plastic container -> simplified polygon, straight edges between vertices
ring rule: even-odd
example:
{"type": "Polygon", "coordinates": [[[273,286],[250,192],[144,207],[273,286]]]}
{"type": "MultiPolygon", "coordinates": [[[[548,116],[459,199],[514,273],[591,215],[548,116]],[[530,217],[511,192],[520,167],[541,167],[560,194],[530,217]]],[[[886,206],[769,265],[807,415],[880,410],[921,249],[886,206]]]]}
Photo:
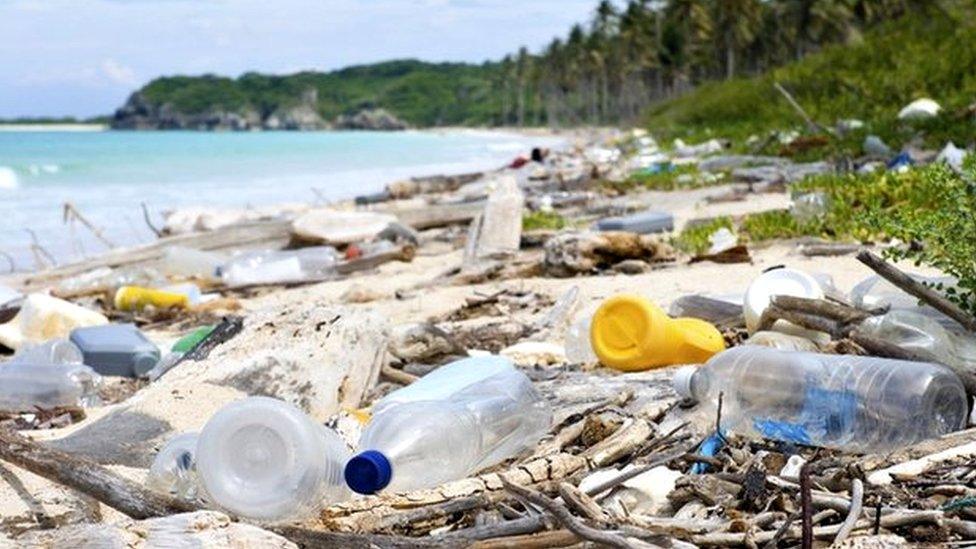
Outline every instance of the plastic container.
{"type": "Polygon", "coordinates": [[[580,315],[566,330],[564,341],[564,349],[567,360],[570,364],[593,364],[598,362],[599,358],[593,349],[590,336],[594,310],[580,315]]]}
{"type": "Polygon", "coordinates": [[[121,286],[116,292],[114,298],[114,305],[116,309],[124,311],[140,311],[150,307],[161,310],[170,309],[184,309],[189,307],[190,301],[187,295],[154,289],[135,286],[121,286]]]}
{"type": "Polygon", "coordinates": [[[220,281],[216,271],[228,258],[222,254],[198,250],[181,246],[173,246],[165,249],[161,263],[161,270],[166,276],[196,279],[211,282],[220,281]]]}
{"type": "Polygon", "coordinates": [[[220,276],[228,286],[236,286],[252,284],[266,284],[298,281],[326,277],[335,273],[338,256],[334,247],[328,246],[319,246],[292,250],[270,250],[248,253],[235,257],[220,267],[220,276]]]}
{"type": "Polygon", "coordinates": [[[170,439],[157,454],[149,470],[147,477],[147,486],[154,491],[186,501],[195,501],[199,494],[199,481],[196,469],[196,451],[199,433],[183,433],[170,439]]]}
{"type": "Polygon", "coordinates": [[[664,212],[650,211],[627,216],[608,218],[600,220],[597,224],[598,231],[622,231],[643,234],[666,232],[673,230],[674,222],[672,214],[664,212]]]}
{"type": "Polygon", "coordinates": [[[112,324],[108,325],[74,329],[69,339],[81,350],[84,357],[84,363],[102,375],[133,377],[140,377],[156,366],[160,359],[160,352],[156,345],[149,341],[134,324],[112,324]]]}
{"type": "Polygon", "coordinates": [[[625,294],[612,297],[604,301],[593,317],[590,333],[592,347],[602,364],[622,371],[639,371],[679,364],[699,364],[725,348],[724,336],[711,324],[702,320],[691,318],[671,319],[658,306],[646,299],[636,295],[625,294]]]}
{"type": "Polygon", "coordinates": [[[91,406],[98,402],[98,389],[101,384],[101,377],[93,370],[83,364],[81,351],[68,340],[53,340],[43,344],[22,349],[9,362],[0,364],[0,411],[32,411],[67,406],[91,406]]]}
{"type": "Polygon", "coordinates": [[[782,295],[800,297],[812,299],[823,299],[824,295],[823,289],[817,279],[802,271],[786,268],[777,268],[763,273],[752,282],[746,292],[743,304],[743,310],[747,328],[753,334],[759,327],[761,315],[770,304],[773,296],[782,295]]]}
{"type": "Polygon", "coordinates": [[[216,327],[216,325],[207,325],[196,329],[180,338],[171,348],[170,352],[163,356],[153,369],[144,374],[150,381],[154,381],[159,378],[171,369],[182,360],[185,355],[194,349],[197,345],[208,337],[216,327]]]}
{"type": "MultiPolygon", "coordinates": [[[[927,316],[935,320],[948,329],[955,330],[961,329],[958,323],[930,306],[921,304],[917,298],[903,291],[878,275],[873,275],[859,282],[851,291],[850,297],[852,304],[857,307],[869,310],[882,309],[886,308],[892,311],[897,310],[906,310],[927,316]]],[[[957,280],[951,277],[927,277],[916,274],[909,274],[912,278],[929,286],[935,286],[940,284],[947,287],[953,287],[957,285],[957,280]]]]}
{"type": "Polygon", "coordinates": [[[108,320],[104,315],[66,301],[43,294],[31,294],[25,298],[17,315],[7,323],[0,325],[0,344],[15,350],[26,344],[36,344],[54,339],[67,338],[74,328],[107,324],[108,320]]]}
{"type": "Polygon", "coordinates": [[[473,258],[478,259],[509,255],[517,252],[520,248],[523,209],[525,198],[514,177],[505,176],[499,178],[491,185],[486,205],[480,222],[473,224],[471,234],[473,249],[473,258]]]}
{"type": "Polygon", "coordinates": [[[345,444],[336,433],[313,421],[297,408],[280,400],[264,397],[251,397],[225,406],[210,419],[201,432],[197,446],[197,472],[207,498],[218,506],[236,515],[262,521],[299,520],[312,515],[325,503],[342,501],[350,496],[343,481],[343,468],[350,454],[345,444]]]}
{"type": "Polygon", "coordinates": [[[535,445],[550,428],[552,414],[548,405],[536,391],[531,381],[504,359],[493,358],[479,363],[463,361],[439,369],[401,391],[414,390],[407,396],[391,393],[366,427],[359,444],[360,453],[351,459],[345,469],[345,479],[351,489],[363,495],[386,490],[399,492],[433,487],[446,482],[463,478],[515,455],[535,445]],[[432,377],[445,368],[452,368],[437,377],[432,377]],[[474,373],[471,366],[481,365],[474,373]],[[487,371],[498,371],[486,377],[487,371]]]}
{"type": "Polygon", "coordinates": [[[959,378],[946,367],[930,363],[900,361],[870,357],[790,352],[746,345],[721,353],[700,368],[683,368],[676,373],[674,383],[678,394],[698,400],[697,420],[703,425],[714,425],[719,393],[723,394],[722,429],[750,437],[761,437],[799,444],[839,449],[850,452],[883,453],[958,430],[964,426],[968,410],[966,392],[959,378]]]}
{"type": "Polygon", "coordinates": [[[872,317],[862,322],[858,329],[860,333],[877,338],[911,351],[932,361],[969,370],[976,368],[976,338],[967,333],[952,333],[931,317],[911,310],[897,309],[880,316],[872,317]]]}

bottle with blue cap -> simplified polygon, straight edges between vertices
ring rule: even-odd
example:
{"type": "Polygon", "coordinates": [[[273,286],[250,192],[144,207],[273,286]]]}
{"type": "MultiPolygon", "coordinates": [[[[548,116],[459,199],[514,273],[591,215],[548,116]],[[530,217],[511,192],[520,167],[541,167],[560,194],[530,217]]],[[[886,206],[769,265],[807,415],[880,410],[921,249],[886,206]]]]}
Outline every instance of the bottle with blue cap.
{"type": "Polygon", "coordinates": [[[372,494],[385,490],[399,492],[427,488],[462,478],[516,455],[536,444],[550,429],[552,413],[548,405],[535,389],[531,381],[506,358],[491,356],[463,360],[444,366],[403,389],[392,393],[377,403],[374,416],[361,437],[358,453],[345,466],[345,481],[354,492],[372,494]]]}

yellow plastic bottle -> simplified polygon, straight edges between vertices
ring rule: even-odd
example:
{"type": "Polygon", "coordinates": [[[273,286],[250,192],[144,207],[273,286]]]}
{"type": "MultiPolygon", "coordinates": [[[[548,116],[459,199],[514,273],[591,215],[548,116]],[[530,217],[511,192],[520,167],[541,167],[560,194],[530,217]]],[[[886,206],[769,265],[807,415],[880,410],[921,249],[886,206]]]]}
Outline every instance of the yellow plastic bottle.
{"type": "Polygon", "coordinates": [[[133,286],[122,286],[117,291],[114,297],[114,304],[116,309],[128,311],[142,310],[150,306],[160,309],[169,309],[173,308],[184,309],[189,306],[189,297],[184,294],[174,293],[148,288],[133,286]]]}
{"type": "Polygon", "coordinates": [[[655,304],[640,296],[625,294],[609,298],[599,307],[592,320],[590,334],[591,344],[602,364],[615,369],[626,371],[640,371],[681,364],[699,364],[725,349],[724,337],[712,324],[702,320],[690,318],[671,319],[655,304]]]}

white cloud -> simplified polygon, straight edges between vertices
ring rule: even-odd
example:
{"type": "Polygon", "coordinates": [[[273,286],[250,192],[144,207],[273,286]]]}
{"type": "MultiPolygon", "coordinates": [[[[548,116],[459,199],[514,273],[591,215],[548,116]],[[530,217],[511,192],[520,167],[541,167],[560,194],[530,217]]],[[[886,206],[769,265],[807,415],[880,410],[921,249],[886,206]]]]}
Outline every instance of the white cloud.
{"type": "Polygon", "coordinates": [[[140,81],[135,72],[132,68],[117,61],[111,58],[103,59],[100,67],[103,75],[109,79],[113,83],[129,87],[134,87],[139,85],[140,81]]]}

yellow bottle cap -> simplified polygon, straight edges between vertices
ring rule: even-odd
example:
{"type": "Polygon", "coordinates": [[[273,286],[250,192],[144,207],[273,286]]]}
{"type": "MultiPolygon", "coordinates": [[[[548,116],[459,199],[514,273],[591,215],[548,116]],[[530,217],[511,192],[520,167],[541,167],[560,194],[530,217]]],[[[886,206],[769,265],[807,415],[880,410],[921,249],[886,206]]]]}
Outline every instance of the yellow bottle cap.
{"type": "Polygon", "coordinates": [[[669,320],[661,309],[648,300],[640,296],[624,294],[609,298],[600,307],[594,315],[591,326],[591,343],[594,351],[604,365],[625,371],[642,370],[653,366],[648,364],[648,343],[664,340],[665,323],[669,320]]]}

